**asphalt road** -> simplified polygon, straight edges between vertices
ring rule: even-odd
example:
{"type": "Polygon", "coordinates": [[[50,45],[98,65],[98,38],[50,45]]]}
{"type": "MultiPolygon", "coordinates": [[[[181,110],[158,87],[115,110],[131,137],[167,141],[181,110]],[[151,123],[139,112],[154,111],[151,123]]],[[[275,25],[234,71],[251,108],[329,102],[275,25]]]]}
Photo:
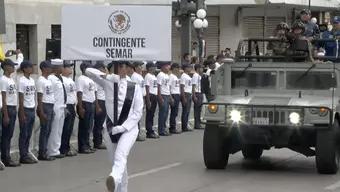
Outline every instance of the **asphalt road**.
{"type": "MultiPolygon", "coordinates": [[[[195,131],[169,137],[163,137],[158,140],[148,140],[142,143],[138,142],[133,149],[129,159],[128,168],[130,177],[129,182],[129,192],[289,192],[307,192],[340,191],[340,175],[320,175],[316,173],[314,158],[307,158],[299,154],[285,149],[266,151],[261,161],[245,161],[240,153],[231,156],[227,170],[207,170],[203,164],[202,153],[202,141],[203,131],[195,131]]],[[[105,151],[99,151],[94,154],[61,159],[51,162],[43,162],[33,165],[24,165],[18,168],[8,168],[0,173],[0,192],[105,192],[104,181],[111,168],[105,151]]]]}

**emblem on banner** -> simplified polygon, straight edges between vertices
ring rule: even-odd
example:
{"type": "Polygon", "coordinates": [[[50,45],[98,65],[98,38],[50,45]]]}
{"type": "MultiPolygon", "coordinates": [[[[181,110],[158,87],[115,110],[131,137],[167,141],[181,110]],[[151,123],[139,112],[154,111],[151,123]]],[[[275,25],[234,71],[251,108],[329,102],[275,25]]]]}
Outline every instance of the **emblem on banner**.
{"type": "Polygon", "coordinates": [[[130,16],[125,12],[121,10],[119,10],[114,12],[110,15],[110,16],[108,20],[109,27],[111,30],[113,32],[117,34],[123,34],[128,31],[131,25],[130,24],[130,16]]]}

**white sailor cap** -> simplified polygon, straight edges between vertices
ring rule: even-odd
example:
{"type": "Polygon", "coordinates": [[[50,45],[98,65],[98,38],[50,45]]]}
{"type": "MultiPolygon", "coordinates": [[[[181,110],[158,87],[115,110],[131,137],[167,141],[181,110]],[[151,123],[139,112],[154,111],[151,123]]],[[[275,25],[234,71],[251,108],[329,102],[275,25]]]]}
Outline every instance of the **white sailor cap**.
{"type": "Polygon", "coordinates": [[[63,60],[59,59],[51,59],[51,65],[54,66],[63,66],[63,60]]]}

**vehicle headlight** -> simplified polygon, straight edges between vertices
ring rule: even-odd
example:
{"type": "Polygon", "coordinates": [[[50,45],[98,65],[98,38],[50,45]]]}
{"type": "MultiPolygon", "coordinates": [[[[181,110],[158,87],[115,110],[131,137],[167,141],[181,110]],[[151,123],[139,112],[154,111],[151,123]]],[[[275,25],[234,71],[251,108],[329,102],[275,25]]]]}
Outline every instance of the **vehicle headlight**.
{"type": "Polygon", "coordinates": [[[298,124],[300,121],[300,115],[296,112],[292,112],[291,114],[290,112],[289,119],[292,124],[298,124]]]}
{"type": "Polygon", "coordinates": [[[208,108],[209,112],[213,113],[217,113],[218,109],[218,105],[214,104],[208,104],[208,108]]]}
{"type": "Polygon", "coordinates": [[[326,108],[320,108],[319,111],[319,116],[324,117],[328,114],[328,109],[326,108]]]}
{"type": "Polygon", "coordinates": [[[325,117],[328,113],[329,110],[326,108],[320,107],[322,108],[311,108],[310,107],[309,112],[314,115],[318,114],[320,117],[325,117]]]}
{"type": "Polygon", "coordinates": [[[241,120],[241,112],[237,110],[232,110],[230,113],[230,118],[233,122],[234,123],[239,123],[241,120]]]}

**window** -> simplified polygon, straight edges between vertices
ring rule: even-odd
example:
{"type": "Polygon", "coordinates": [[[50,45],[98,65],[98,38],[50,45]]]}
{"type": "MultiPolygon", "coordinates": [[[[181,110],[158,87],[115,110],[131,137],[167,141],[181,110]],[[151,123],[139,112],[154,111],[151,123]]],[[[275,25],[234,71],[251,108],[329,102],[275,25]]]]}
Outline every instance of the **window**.
{"type": "Polygon", "coordinates": [[[233,89],[238,88],[242,88],[263,89],[269,89],[274,88],[276,87],[277,77],[277,72],[275,71],[232,71],[232,87],[233,89]]]}
{"type": "Polygon", "coordinates": [[[318,90],[326,90],[336,86],[337,85],[335,76],[333,79],[332,74],[332,72],[319,72],[321,71],[307,73],[304,71],[291,71],[287,73],[286,77],[287,81],[287,89],[291,89],[296,90],[298,89],[309,90],[313,89],[318,90]]]}
{"type": "Polygon", "coordinates": [[[52,25],[51,28],[51,37],[52,39],[56,39],[60,40],[61,38],[61,25],[52,25]]]}

